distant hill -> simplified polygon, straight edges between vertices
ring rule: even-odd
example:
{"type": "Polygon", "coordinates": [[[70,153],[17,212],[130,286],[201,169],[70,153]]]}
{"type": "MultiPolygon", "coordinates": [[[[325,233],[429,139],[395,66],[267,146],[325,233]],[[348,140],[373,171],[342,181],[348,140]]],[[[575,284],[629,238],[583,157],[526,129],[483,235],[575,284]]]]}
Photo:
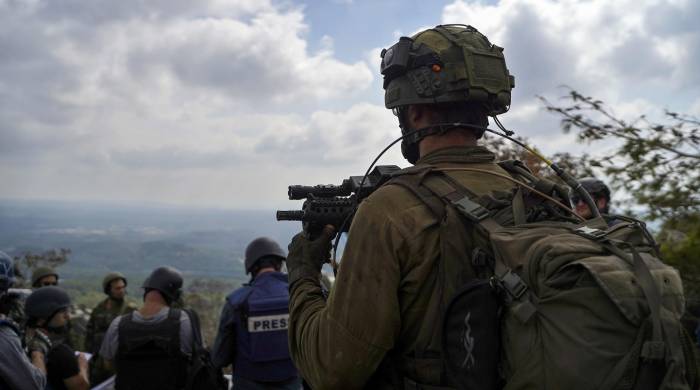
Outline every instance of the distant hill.
{"type": "Polygon", "coordinates": [[[62,276],[79,278],[101,274],[108,270],[117,270],[136,277],[142,277],[159,265],[171,265],[183,271],[186,275],[223,278],[246,279],[242,261],[246,244],[254,238],[263,235],[275,238],[284,248],[301,226],[296,222],[276,222],[274,210],[231,210],[201,209],[153,205],[36,201],[0,200],[0,249],[12,255],[19,255],[27,251],[38,252],[55,248],[70,248],[72,252],[69,263],[61,267],[62,276]]]}

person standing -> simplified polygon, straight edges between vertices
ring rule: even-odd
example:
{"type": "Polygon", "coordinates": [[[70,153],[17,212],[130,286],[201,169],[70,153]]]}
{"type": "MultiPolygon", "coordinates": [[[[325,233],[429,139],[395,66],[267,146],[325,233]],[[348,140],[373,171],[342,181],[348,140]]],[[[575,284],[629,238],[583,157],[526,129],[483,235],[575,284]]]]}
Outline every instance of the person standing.
{"type": "Polygon", "coordinates": [[[106,367],[103,360],[99,355],[99,351],[106,333],[112,321],[118,316],[132,312],[136,309],[135,305],[126,301],[126,294],[127,280],[125,276],[118,272],[110,272],[103,278],[102,287],[103,291],[108,297],[100,302],[92,311],[86,327],[85,342],[85,350],[93,355],[89,363],[89,369],[91,383],[99,384],[114,374],[114,371],[106,367]]]}
{"type": "MultiPolygon", "coordinates": [[[[450,256],[455,250],[445,236],[451,230],[459,239],[459,248],[474,248],[478,236],[460,225],[444,226],[444,204],[431,208],[411,189],[392,183],[380,187],[361,203],[354,217],[335,282],[329,297],[325,301],[319,281],[321,266],[328,260],[334,231],[328,226],[315,240],[301,232],[290,242],[287,260],[290,288],[290,349],[293,359],[303,378],[315,389],[360,388],[450,389],[441,349],[441,309],[460,285],[475,278],[479,270],[467,259],[450,256]]],[[[381,72],[384,76],[385,104],[398,118],[403,138],[401,147],[403,156],[414,166],[412,172],[425,168],[465,170],[449,174],[450,178],[481,197],[513,192],[514,184],[497,176],[510,177],[496,162],[494,153],[477,144],[488,124],[488,117],[507,112],[514,80],[507,70],[502,48],[491,44],[487,38],[470,25],[445,25],[421,31],[411,37],[403,37],[392,47],[383,51],[381,72]]]]}
{"type": "Polygon", "coordinates": [[[25,305],[25,311],[27,318],[28,337],[27,346],[30,356],[36,352],[42,353],[45,357],[47,372],[47,380],[52,389],[81,390],[89,389],[89,383],[87,371],[88,367],[87,360],[83,353],[78,354],[68,345],[62,342],[70,319],[70,309],[71,301],[69,296],[62,288],[55,286],[47,286],[35,290],[27,299],[25,305]]]}
{"type": "Polygon", "coordinates": [[[235,389],[300,389],[301,380],[290,358],[287,333],[289,314],[288,306],[289,300],[287,275],[281,272],[286,255],[276,242],[266,237],[255,238],[247,247],[245,254],[245,264],[246,272],[251,275],[251,282],[236,290],[227,297],[222,312],[217,335],[212,350],[212,362],[219,369],[231,364],[233,384],[235,389]]]}
{"type": "Polygon", "coordinates": [[[143,304],[138,310],[119,316],[112,321],[105,336],[99,353],[108,367],[114,367],[116,374],[115,389],[120,390],[148,390],[152,389],[167,390],[183,389],[187,380],[188,362],[192,352],[194,336],[190,317],[187,312],[170,307],[182,295],[183,279],[181,273],[172,267],[163,266],[155,269],[144,282],[143,304]]]}
{"type": "MultiPolygon", "coordinates": [[[[0,358],[0,389],[19,390],[39,390],[44,389],[46,382],[46,367],[44,361],[45,356],[43,351],[32,351],[30,360],[23,350],[21,340],[22,336],[18,325],[8,317],[10,306],[6,306],[0,309],[0,358]]],[[[13,261],[5,252],[0,251],[0,299],[4,298],[14,282],[14,266],[13,261]]]]}

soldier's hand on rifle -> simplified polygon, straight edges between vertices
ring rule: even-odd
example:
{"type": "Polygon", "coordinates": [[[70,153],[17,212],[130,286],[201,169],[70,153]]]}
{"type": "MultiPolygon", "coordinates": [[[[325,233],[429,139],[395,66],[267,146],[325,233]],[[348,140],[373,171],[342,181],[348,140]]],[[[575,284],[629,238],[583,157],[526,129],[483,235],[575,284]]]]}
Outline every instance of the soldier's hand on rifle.
{"type": "Polygon", "coordinates": [[[289,282],[290,286],[297,280],[305,278],[319,279],[321,269],[323,264],[330,261],[330,253],[332,246],[332,240],[335,235],[335,229],[328,224],[315,239],[310,239],[307,233],[302,232],[296,235],[292,240],[288,247],[289,251],[286,261],[289,275],[289,282]]]}

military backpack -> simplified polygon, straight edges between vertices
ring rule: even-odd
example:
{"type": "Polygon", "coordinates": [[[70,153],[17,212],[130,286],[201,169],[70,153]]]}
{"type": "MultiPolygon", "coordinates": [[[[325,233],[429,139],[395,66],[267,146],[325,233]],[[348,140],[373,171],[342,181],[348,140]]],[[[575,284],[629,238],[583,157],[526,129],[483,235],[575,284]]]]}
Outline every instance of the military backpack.
{"type": "Polygon", "coordinates": [[[661,262],[655,242],[641,221],[625,218],[614,226],[608,226],[602,218],[578,222],[564,212],[565,190],[553,182],[535,177],[518,161],[498,163],[518,185],[513,192],[478,197],[452,177],[450,170],[481,171],[468,168],[440,168],[422,165],[400,171],[389,183],[404,187],[418,197],[440,220],[441,254],[439,276],[443,296],[437,298],[442,324],[439,333],[443,365],[447,374],[449,387],[464,389],[551,389],[584,390],[698,389],[698,371],[692,343],[680,323],[685,304],[681,280],[677,271],[661,262]],[[468,247],[463,242],[476,242],[468,247]]]}

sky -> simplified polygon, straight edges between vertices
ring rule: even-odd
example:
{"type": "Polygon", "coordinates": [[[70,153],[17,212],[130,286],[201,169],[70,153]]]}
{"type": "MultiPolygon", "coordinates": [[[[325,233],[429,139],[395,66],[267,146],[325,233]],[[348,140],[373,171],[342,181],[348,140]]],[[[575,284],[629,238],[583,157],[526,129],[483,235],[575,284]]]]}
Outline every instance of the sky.
{"type": "MultiPolygon", "coordinates": [[[[148,0],[0,0],[0,198],[116,202],[142,202],[238,209],[294,208],[299,205],[286,199],[288,184],[339,184],[345,177],[362,174],[379,151],[400,134],[395,117],[384,107],[379,66],[381,49],[392,45],[400,37],[443,23],[471,24],[504,49],[505,60],[516,81],[511,110],[500,117],[503,123],[546,153],[567,151],[577,153],[587,148],[561,132],[557,118],[545,112],[537,95],[556,101],[567,92],[563,85],[604,100],[620,117],[659,116],[665,108],[700,116],[700,1],[685,0],[582,0],[410,1],[330,0],[304,1],[243,0],[148,0]]],[[[396,146],[379,163],[407,166],[396,146]]]]}

